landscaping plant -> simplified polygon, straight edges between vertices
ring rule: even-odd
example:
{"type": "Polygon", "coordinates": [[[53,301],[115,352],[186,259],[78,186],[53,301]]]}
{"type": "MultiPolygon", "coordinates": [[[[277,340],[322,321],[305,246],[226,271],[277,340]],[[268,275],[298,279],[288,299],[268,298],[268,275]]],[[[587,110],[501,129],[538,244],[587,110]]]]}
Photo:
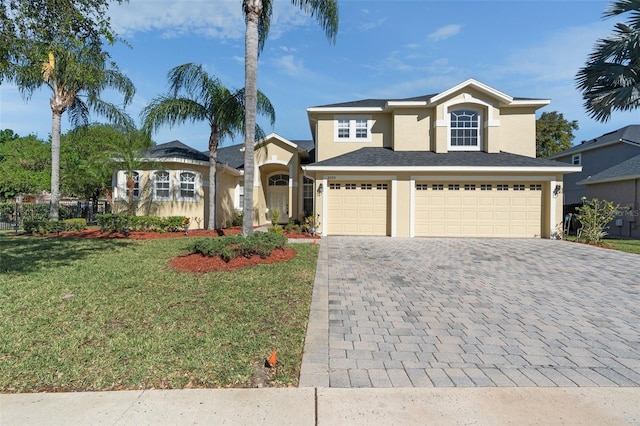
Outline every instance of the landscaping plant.
{"type": "Polygon", "coordinates": [[[578,213],[575,215],[581,225],[578,239],[591,244],[599,244],[607,234],[606,230],[609,228],[609,224],[620,212],[620,206],[614,204],[610,201],[593,198],[590,201],[583,197],[583,205],[577,208],[578,213]]]}

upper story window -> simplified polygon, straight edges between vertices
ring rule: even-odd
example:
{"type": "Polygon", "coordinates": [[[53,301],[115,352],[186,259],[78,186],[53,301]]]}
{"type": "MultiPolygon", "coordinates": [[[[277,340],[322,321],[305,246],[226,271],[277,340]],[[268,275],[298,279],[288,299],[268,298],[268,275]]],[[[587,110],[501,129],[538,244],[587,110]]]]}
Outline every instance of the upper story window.
{"type": "Polygon", "coordinates": [[[581,165],[581,154],[574,154],[572,157],[572,164],[575,165],[581,165]]]}
{"type": "Polygon", "coordinates": [[[480,150],[481,144],[481,139],[480,114],[472,110],[463,109],[450,112],[450,134],[449,149],[454,150],[471,151],[480,150]]]}
{"type": "Polygon", "coordinates": [[[180,198],[184,200],[196,200],[196,174],[191,172],[183,172],[179,174],[180,178],[180,198]]]}
{"type": "Polygon", "coordinates": [[[367,116],[349,117],[343,116],[345,117],[336,117],[334,121],[335,130],[334,133],[334,140],[337,142],[366,142],[371,141],[371,118],[367,116]]]}
{"type": "Polygon", "coordinates": [[[169,172],[163,171],[159,171],[154,174],[154,200],[171,200],[170,177],[169,172]]]}
{"type": "Polygon", "coordinates": [[[235,201],[235,205],[237,210],[242,210],[244,207],[244,181],[241,179],[237,182],[235,194],[236,194],[235,201]]]}
{"type": "Polygon", "coordinates": [[[140,182],[141,176],[139,172],[133,171],[131,179],[129,179],[128,172],[125,172],[126,181],[125,184],[126,189],[125,194],[128,199],[131,195],[131,191],[133,191],[133,199],[140,199],[140,182]]]}

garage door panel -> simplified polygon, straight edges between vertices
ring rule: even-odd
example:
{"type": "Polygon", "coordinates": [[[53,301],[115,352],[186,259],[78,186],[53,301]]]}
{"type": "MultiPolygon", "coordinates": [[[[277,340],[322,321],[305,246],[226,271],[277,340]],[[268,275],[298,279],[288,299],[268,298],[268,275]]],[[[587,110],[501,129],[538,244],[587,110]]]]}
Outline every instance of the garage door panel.
{"type": "Polygon", "coordinates": [[[428,182],[417,182],[420,187],[415,193],[414,232],[416,236],[471,236],[530,237],[539,236],[541,232],[542,207],[541,184],[510,184],[491,182],[472,184],[443,182],[442,186],[445,190],[434,190],[435,185],[428,182]],[[449,189],[456,187],[460,190],[449,189]]]}
{"type": "Polygon", "coordinates": [[[328,186],[327,203],[327,233],[331,235],[387,235],[388,209],[388,184],[377,185],[377,183],[352,181],[341,181],[337,182],[330,182],[328,186]]]}

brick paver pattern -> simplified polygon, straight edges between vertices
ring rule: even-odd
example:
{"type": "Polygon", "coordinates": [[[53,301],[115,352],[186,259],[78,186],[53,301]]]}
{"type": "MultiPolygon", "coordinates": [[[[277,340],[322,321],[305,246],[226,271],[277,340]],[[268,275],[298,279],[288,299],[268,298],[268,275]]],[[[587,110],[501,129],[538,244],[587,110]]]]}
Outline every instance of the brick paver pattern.
{"type": "Polygon", "coordinates": [[[531,386],[640,386],[640,256],[568,242],[533,239],[470,239],[424,238],[407,239],[364,237],[330,237],[323,240],[328,250],[329,354],[329,382],[331,387],[531,386]]]}

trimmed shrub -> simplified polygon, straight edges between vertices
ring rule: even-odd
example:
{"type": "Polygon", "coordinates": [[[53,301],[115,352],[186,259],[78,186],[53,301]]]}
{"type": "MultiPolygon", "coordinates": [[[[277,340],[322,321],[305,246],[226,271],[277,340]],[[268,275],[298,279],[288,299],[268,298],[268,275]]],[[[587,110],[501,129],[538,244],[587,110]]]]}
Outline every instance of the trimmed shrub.
{"type": "Polygon", "coordinates": [[[183,223],[187,218],[183,216],[160,217],[154,216],[129,216],[121,214],[105,214],[97,216],[97,222],[103,232],[124,232],[126,226],[131,231],[171,232],[179,232],[183,231],[183,223]]]}
{"type": "Polygon", "coordinates": [[[243,220],[243,214],[239,214],[241,215],[238,215],[232,220],[231,225],[234,226],[242,226],[243,220]]]}
{"type": "Polygon", "coordinates": [[[57,222],[45,220],[25,220],[23,226],[26,233],[36,233],[42,235],[53,233],[68,231],[80,231],[86,229],[86,219],[81,218],[77,219],[67,219],[57,222]]]}
{"type": "Polygon", "coordinates": [[[253,255],[257,255],[263,258],[268,257],[275,248],[282,248],[286,244],[287,240],[282,234],[258,232],[255,232],[246,237],[239,235],[232,235],[213,238],[209,237],[194,240],[188,247],[189,252],[193,254],[201,254],[205,256],[218,256],[227,262],[234,258],[242,256],[249,257],[253,255]]]}

